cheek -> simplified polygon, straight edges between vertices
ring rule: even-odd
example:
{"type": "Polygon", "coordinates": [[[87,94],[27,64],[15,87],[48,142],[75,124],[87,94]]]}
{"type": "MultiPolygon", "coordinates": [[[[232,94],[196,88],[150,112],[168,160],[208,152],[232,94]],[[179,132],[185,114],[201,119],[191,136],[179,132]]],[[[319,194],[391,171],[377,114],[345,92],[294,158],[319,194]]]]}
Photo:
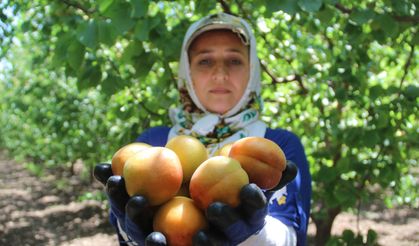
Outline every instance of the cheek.
{"type": "Polygon", "coordinates": [[[244,71],[242,73],[238,74],[237,75],[235,79],[236,89],[241,92],[241,94],[245,91],[249,82],[249,74],[244,71]]]}
{"type": "Polygon", "coordinates": [[[190,70],[190,76],[192,80],[192,81],[194,84],[200,81],[202,81],[203,76],[204,78],[204,74],[203,72],[198,70],[198,69],[191,67],[190,70]]]}
{"type": "Polygon", "coordinates": [[[191,74],[191,78],[193,87],[194,90],[196,95],[200,96],[200,95],[204,94],[204,91],[207,86],[206,85],[206,81],[207,81],[204,76],[196,74],[191,74]]]}

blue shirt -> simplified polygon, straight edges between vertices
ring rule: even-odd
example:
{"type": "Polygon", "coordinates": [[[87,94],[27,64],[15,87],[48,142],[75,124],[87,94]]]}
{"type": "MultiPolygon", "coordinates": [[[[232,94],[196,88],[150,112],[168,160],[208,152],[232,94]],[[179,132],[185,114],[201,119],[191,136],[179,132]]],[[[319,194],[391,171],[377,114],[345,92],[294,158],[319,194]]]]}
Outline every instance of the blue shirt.
{"type": "MultiPolygon", "coordinates": [[[[274,202],[269,205],[269,215],[273,216],[285,224],[295,228],[297,235],[297,245],[306,245],[307,230],[310,212],[311,190],[311,177],[307,160],[304,149],[299,138],[291,132],[283,129],[268,129],[265,134],[266,138],[278,144],[284,152],[287,159],[293,161],[298,167],[298,172],[296,178],[286,186],[286,192],[285,196],[274,202]]],[[[147,143],[153,146],[165,146],[168,138],[170,127],[160,126],[147,129],[135,141],[147,143]]]]}

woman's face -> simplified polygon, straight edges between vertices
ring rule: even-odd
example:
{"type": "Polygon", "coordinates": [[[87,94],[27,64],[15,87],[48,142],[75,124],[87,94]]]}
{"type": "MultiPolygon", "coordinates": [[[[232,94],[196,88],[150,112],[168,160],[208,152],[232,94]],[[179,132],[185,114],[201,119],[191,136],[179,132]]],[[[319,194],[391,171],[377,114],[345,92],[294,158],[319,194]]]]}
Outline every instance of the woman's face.
{"type": "Polygon", "coordinates": [[[209,111],[214,113],[223,114],[227,112],[235,106],[241,98],[248,84],[250,63],[249,60],[249,52],[248,47],[243,44],[237,35],[229,30],[215,30],[206,32],[196,38],[192,43],[189,49],[190,72],[194,90],[201,104],[209,111]]]}

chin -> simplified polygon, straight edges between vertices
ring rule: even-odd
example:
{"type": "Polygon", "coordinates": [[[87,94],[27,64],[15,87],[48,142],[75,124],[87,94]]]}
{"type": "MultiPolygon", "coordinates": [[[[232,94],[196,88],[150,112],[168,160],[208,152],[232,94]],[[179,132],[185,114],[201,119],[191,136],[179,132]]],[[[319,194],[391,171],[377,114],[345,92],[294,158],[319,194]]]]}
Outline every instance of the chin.
{"type": "Polygon", "coordinates": [[[222,115],[228,112],[229,109],[223,109],[215,108],[211,108],[207,110],[210,111],[212,113],[213,113],[217,114],[222,115]]]}
{"type": "Polygon", "coordinates": [[[234,104],[233,106],[229,106],[224,103],[220,104],[214,103],[212,103],[208,105],[203,105],[209,112],[222,115],[226,113],[233,108],[234,104]]]}

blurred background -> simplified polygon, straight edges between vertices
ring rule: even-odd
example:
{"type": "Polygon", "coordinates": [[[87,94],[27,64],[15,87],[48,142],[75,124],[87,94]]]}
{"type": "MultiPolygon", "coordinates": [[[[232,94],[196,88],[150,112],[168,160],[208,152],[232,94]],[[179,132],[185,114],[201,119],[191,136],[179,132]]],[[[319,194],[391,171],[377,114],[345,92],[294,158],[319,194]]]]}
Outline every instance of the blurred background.
{"type": "Polygon", "coordinates": [[[270,126],[290,129],[302,139],[308,157],[313,178],[312,214],[310,225],[310,245],[419,245],[418,195],[419,149],[418,123],[419,67],[419,5],[417,0],[282,0],[157,1],[135,0],[64,0],[58,1],[36,0],[3,0],[0,4],[0,152],[0,245],[116,245],[117,241],[107,220],[107,206],[102,187],[92,177],[92,169],[97,162],[108,162],[118,148],[134,140],[145,128],[168,123],[168,109],[177,104],[178,96],[175,89],[179,52],[184,33],[191,23],[208,14],[221,11],[241,16],[249,22],[255,31],[263,74],[264,121],[270,126]]]}

